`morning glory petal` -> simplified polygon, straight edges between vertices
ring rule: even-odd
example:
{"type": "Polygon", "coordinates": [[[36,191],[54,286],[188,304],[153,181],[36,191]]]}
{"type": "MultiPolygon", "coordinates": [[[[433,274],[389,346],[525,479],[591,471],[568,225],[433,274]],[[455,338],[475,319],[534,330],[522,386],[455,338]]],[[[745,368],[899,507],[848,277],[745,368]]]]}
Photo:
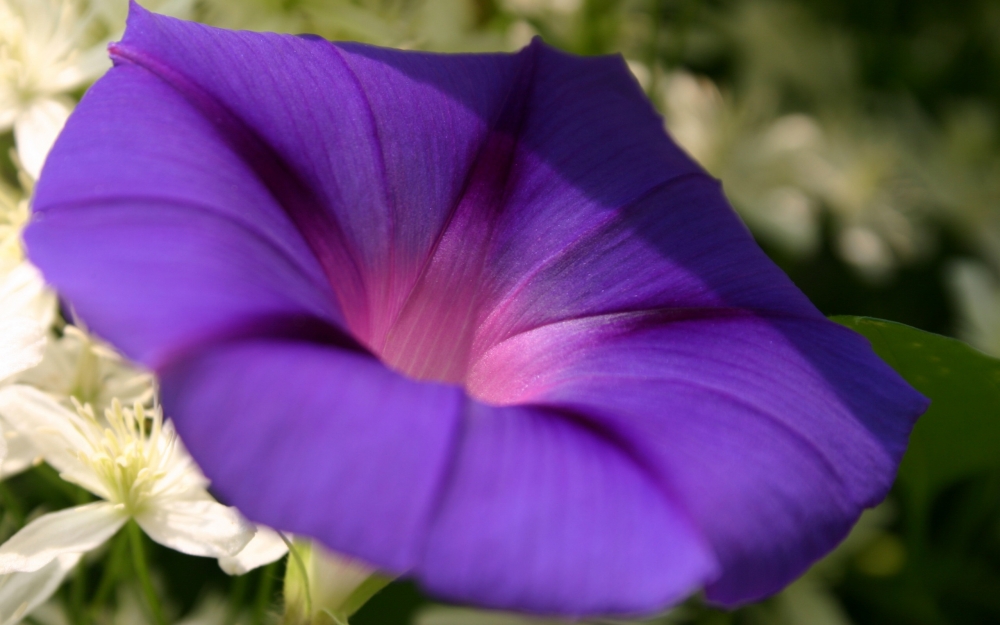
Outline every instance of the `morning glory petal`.
{"type": "Polygon", "coordinates": [[[360,557],[398,575],[418,565],[423,539],[448,463],[464,401],[460,388],[417,382],[389,370],[369,355],[305,342],[246,340],[226,345],[175,364],[162,372],[162,400],[174,415],[179,434],[225,500],[234,503],[248,518],[295,534],[318,537],[332,549],[360,557]]]}
{"type": "Polygon", "coordinates": [[[904,401],[910,415],[918,415],[927,404],[882,362],[870,358],[870,348],[862,337],[824,320],[808,320],[720,308],[715,310],[661,311],[592,317],[550,325],[518,335],[494,347],[474,368],[469,385],[489,401],[518,404],[535,403],[565,410],[618,438],[665,481],[694,517],[723,566],[723,575],[708,588],[709,599],[731,605],[755,599],[780,589],[844,537],[863,508],[878,504],[891,487],[913,418],[901,419],[894,411],[904,401]]]}
{"type": "Polygon", "coordinates": [[[35,196],[36,219],[25,235],[32,259],[90,327],[161,375],[164,406],[216,490],[255,521],[308,537],[395,574],[412,574],[439,596],[496,607],[572,615],[652,612],[703,586],[712,600],[732,605],[776,590],[836,544],[863,509],[884,496],[923,400],[877,359],[862,339],[827,322],[755,244],[713,181],[675,145],[619,58],[573,58],[536,42],[516,55],[433,55],[327,42],[316,38],[224,31],[156,16],[134,5],[125,39],[111,48],[116,65],[82,100],[53,149],[35,196]]]}
{"type": "Polygon", "coordinates": [[[436,516],[428,532],[426,552],[417,573],[435,594],[488,607],[516,607],[542,613],[583,614],[651,613],[683,599],[719,573],[714,554],[683,506],[671,496],[669,485],[638,462],[613,437],[571,414],[532,406],[489,406],[472,400],[468,406],[455,461],[436,516]]]}
{"type": "Polygon", "coordinates": [[[118,66],[134,66],[169,86],[209,118],[222,138],[242,154],[248,166],[296,224],[327,275],[355,336],[368,344],[378,343],[397,313],[466,186],[465,182],[489,132],[489,122],[500,114],[522,60],[506,55],[434,57],[436,62],[427,64],[428,55],[395,56],[399,67],[366,56],[373,48],[335,45],[317,38],[225,31],[156,16],[137,7],[132,10],[124,39],[111,47],[118,66]],[[441,83],[461,89],[471,74],[479,77],[470,103],[441,92],[441,83]]]}
{"type": "Polygon", "coordinates": [[[534,611],[595,613],[650,611],[686,596],[714,573],[714,558],[682,507],[671,501],[660,484],[611,441],[555,412],[517,407],[492,407],[464,397],[456,387],[415,382],[385,369],[371,357],[302,344],[275,341],[234,345],[164,373],[163,401],[185,416],[181,433],[196,457],[225,459],[214,463],[216,488],[254,519],[318,538],[333,549],[354,554],[398,574],[415,571],[435,592],[488,605],[517,605],[534,611]],[[281,467],[281,471],[261,471],[261,467],[281,467]]]}
{"type": "Polygon", "coordinates": [[[117,66],[87,93],[85,111],[72,126],[86,126],[86,132],[64,132],[48,180],[61,180],[60,185],[40,185],[34,200],[35,215],[26,242],[32,254],[47,265],[46,276],[60,284],[60,295],[73,303],[76,312],[100,336],[129,336],[117,345],[133,358],[151,366],[170,359],[180,346],[237,334],[250,327],[269,326],[274,319],[316,320],[313,326],[337,325],[342,318],[319,265],[299,233],[247,163],[222,140],[210,122],[181,95],[143,69],[117,66]],[[45,262],[55,252],[50,243],[65,251],[56,253],[56,258],[88,258],[88,263],[45,262]],[[124,265],[136,268],[126,276],[120,273],[124,265]],[[106,137],[107,141],[95,142],[91,133],[106,137]],[[32,244],[40,236],[47,244],[32,244]],[[142,307],[152,314],[137,314],[142,307]]]}

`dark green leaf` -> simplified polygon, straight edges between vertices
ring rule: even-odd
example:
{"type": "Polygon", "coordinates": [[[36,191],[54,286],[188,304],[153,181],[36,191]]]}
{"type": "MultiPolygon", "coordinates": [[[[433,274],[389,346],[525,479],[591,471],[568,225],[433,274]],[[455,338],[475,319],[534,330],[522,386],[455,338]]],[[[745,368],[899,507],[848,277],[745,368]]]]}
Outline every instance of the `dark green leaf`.
{"type": "Polygon", "coordinates": [[[940,489],[955,481],[1000,465],[1000,360],[988,356],[957,340],[923,331],[901,324],[872,318],[840,316],[831,319],[862,334],[870,340],[875,351],[881,357],[919,391],[932,400],[929,410],[919,421],[911,437],[910,445],[900,469],[899,481],[923,505],[940,489]]]}

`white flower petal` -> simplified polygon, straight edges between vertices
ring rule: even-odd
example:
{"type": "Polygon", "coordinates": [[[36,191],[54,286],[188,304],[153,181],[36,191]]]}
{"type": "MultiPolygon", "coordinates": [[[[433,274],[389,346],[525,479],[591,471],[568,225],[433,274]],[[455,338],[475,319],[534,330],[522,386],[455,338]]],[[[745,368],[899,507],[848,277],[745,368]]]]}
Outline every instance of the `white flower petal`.
{"type": "Polygon", "coordinates": [[[22,317],[11,319],[0,319],[0,381],[38,364],[43,356],[46,338],[45,328],[40,325],[37,321],[29,318],[22,317]]]}
{"type": "Polygon", "coordinates": [[[107,45],[111,41],[103,41],[85,50],[81,50],[75,58],[75,63],[68,67],[55,78],[54,86],[63,87],[58,91],[67,91],[75,88],[83,84],[92,82],[99,78],[111,68],[112,64],[107,51],[107,45]]]}
{"type": "Polygon", "coordinates": [[[163,423],[161,440],[165,448],[170,447],[166,452],[164,465],[166,469],[161,475],[153,489],[153,496],[162,501],[176,501],[181,500],[188,501],[201,500],[214,501],[207,492],[209,481],[204,476],[176,434],[176,430],[170,420],[163,423]],[[168,446],[167,441],[172,441],[168,446]]]}
{"type": "Polygon", "coordinates": [[[10,103],[4,101],[2,92],[0,92],[0,132],[5,131],[11,127],[17,117],[18,109],[10,103]]]}
{"type": "Polygon", "coordinates": [[[10,426],[28,439],[42,457],[62,474],[64,478],[77,484],[106,499],[106,490],[89,465],[81,461],[77,453],[91,451],[91,445],[77,428],[86,426],[76,413],[66,408],[49,395],[29,386],[14,385],[0,389],[0,413],[10,426]]]}
{"type": "Polygon", "coordinates": [[[97,547],[113,536],[129,518],[121,507],[107,502],[99,502],[66,509],[44,515],[36,519],[23,528],[0,547],[0,575],[16,572],[28,572],[37,571],[63,554],[81,554],[97,547]]]}
{"type": "Polygon", "coordinates": [[[22,262],[5,274],[0,282],[0,381],[36,365],[41,360],[55,308],[55,295],[46,288],[39,272],[27,262],[22,262]]]}
{"type": "Polygon", "coordinates": [[[219,558],[236,554],[248,544],[254,535],[254,527],[239,514],[237,510],[207,499],[162,500],[150,502],[147,509],[135,517],[138,524],[153,540],[172,549],[191,555],[219,558]]]}
{"type": "Polygon", "coordinates": [[[34,319],[47,330],[54,320],[56,312],[56,295],[45,283],[41,272],[28,261],[23,261],[4,275],[0,288],[0,317],[22,316],[34,319]]]}
{"type": "Polygon", "coordinates": [[[45,98],[37,101],[18,116],[14,123],[14,131],[19,159],[25,171],[34,179],[38,179],[46,158],[63,127],[71,111],[71,106],[61,99],[45,98]]]}
{"type": "Polygon", "coordinates": [[[278,560],[288,552],[287,545],[277,532],[267,527],[258,525],[254,536],[248,544],[235,555],[223,557],[218,560],[220,568],[229,575],[243,575],[254,569],[278,560]]]}
{"type": "Polygon", "coordinates": [[[48,310],[54,310],[54,296],[46,289],[38,271],[27,262],[22,262],[0,278],[0,381],[39,363],[43,354],[49,325],[53,319],[48,310]]]}
{"type": "Polygon", "coordinates": [[[149,406],[155,393],[153,376],[119,355],[110,347],[73,325],[65,325],[60,338],[48,341],[43,359],[40,364],[18,375],[13,381],[43,390],[68,406],[70,396],[93,407],[94,413],[100,418],[115,398],[125,407],[132,407],[135,402],[149,406]]]}
{"type": "Polygon", "coordinates": [[[29,614],[50,597],[58,588],[66,576],[76,565],[82,554],[74,553],[60,555],[37,571],[13,573],[0,577],[0,625],[13,625],[29,614]]]}
{"type": "Polygon", "coordinates": [[[9,428],[3,431],[3,442],[6,446],[6,455],[0,463],[0,479],[4,479],[21,472],[33,466],[40,457],[39,453],[26,437],[9,428]]]}

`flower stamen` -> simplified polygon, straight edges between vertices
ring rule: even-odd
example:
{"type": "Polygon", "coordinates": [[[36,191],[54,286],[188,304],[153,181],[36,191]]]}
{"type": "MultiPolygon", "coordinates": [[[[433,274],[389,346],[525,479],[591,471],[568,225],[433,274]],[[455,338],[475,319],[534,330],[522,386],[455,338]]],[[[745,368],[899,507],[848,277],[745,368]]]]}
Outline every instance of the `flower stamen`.
{"type": "Polygon", "coordinates": [[[123,408],[119,400],[114,400],[104,414],[104,423],[99,422],[91,406],[74,401],[81,420],[75,427],[88,442],[88,449],[78,451],[78,457],[92,470],[106,490],[108,500],[123,507],[131,515],[139,514],[147,502],[157,491],[160,480],[168,475],[168,463],[174,449],[176,436],[171,428],[163,428],[162,410],[157,406],[150,410],[137,401],[131,409],[123,408]]]}

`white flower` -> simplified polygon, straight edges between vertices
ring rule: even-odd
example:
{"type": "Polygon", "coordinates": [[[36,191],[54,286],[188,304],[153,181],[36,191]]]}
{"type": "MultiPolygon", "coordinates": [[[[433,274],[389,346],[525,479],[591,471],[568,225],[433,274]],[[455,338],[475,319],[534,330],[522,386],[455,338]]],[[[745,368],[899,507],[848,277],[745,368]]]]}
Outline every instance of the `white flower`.
{"type": "MultiPolygon", "coordinates": [[[[0,285],[0,383],[9,383],[37,365],[51,345],[48,340],[48,332],[55,315],[55,294],[45,286],[39,272],[25,260],[5,274],[0,285]]],[[[9,427],[5,427],[0,413],[0,449],[4,449],[6,453],[0,453],[0,480],[29,467],[38,455],[27,439],[9,427]]]]}
{"type": "MultiPolygon", "coordinates": [[[[137,403],[134,410],[123,409],[116,400],[106,412],[106,427],[99,422],[88,405],[71,411],[48,395],[30,386],[15,385],[0,389],[0,410],[14,427],[29,440],[47,462],[59,471],[63,478],[95,494],[103,500],[46,514],[28,524],[0,547],[0,575],[39,571],[61,556],[88,552],[108,540],[131,518],[156,542],[186,554],[217,558],[237,554],[253,538],[254,528],[233,508],[221,505],[206,492],[207,482],[181,444],[170,422],[164,422],[159,408],[148,411],[137,403]]],[[[13,607],[0,604],[0,615],[13,607]]]]}
{"type": "Polygon", "coordinates": [[[24,254],[21,239],[21,233],[29,218],[28,200],[18,191],[11,188],[0,180],[0,275],[10,271],[24,260],[24,254]]]}
{"type": "Polygon", "coordinates": [[[248,544],[236,554],[219,558],[218,562],[223,571],[229,575],[243,575],[254,569],[278,560],[284,556],[288,551],[287,545],[280,535],[273,529],[258,525],[255,534],[248,544]]]}
{"type": "Polygon", "coordinates": [[[680,70],[667,75],[661,82],[659,92],[666,123],[672,136],[695,160],[710,170],[716,170],[725,139],[724,132],[729,129],[725,117],[727,104],[716,85],[706,78],[695,76],[687,72],[680,70]]]}
{"type": "MultiPolygon", "coordinates": [[[[153,400],[154,384],[152,375],[135,367],[109,347],[75,326],[69,325],[63,328],[61,338],[48,340],[41,363],[9,379],[10,384],[26,384],[42,390],[60,401],[66,408],[74,408],[73,400],[92,406],[97,414],[101,414],[117,399],[128,406],[136,402],[146,405],[153,400]]],[[[14,428],[6,432],[8,453],[0,469],[0,477],[6,477],[27,469],[40,459],[40,454],[30,443],[27,437],[18,433],[14,428]]],[[[4,415],[0,411],[0,424],[4,415]]]]}
{"type": "Polygon", "coordinates": [[[676,71],[664,76],[659,83],[659,95],[670,133],[687,152],[714,175],[721,178],[734,205],[756,234],[795,254],[810,254],[820,243],[819,203],[805,183],[802,168],[818,157],[822,142],[822,133],[817,122],[808,116],[797,114],[776,117],[776,112],[753,103],[735,102],[731,96],[724,96],[710,79],[695,76],[683,71],[676,71]]]}
{"type": "Polygon", "coordinates": [[[995,356],[1000,356],[1000,285],[987,265],[973,261],[956,261],[948,269],[949,284],[959,311],[959,337],[978,349],[995,356]]]}
{"type": "Polygon", "coordinates": [[[92,406],[96,414],[100,414],[111,405],[114,399],[128,406],[138,402],[146,406],[152,401],[154,392],[153,376],[125,359],[111,347],[93,337],[77,326],[68,325],[63,328],[61,337],[48,343],[41,363],[17,376],[15,382],[38,388],[58,399],[68,408],[73,408],[72,399],[92,406]]]}
{"type": "Polygon", "coordinates": [[[62,554],[37,571],[29,573],[14,573],[0,577],[0,625],[12,625],[21,621],[23,617],[30,613],[54,593],[65,577],[76,565],[80,558],[80,554],[62,554]]]}
{"type": "MultiPolygon", "coordinates": [[[[35,365],[42,359],[46,345],[48,330],[55,312],[55,295],[45,287],[38,271],[27,262],[23,262],[0,278],[0,383],[35,365]]],[[[25,469],[37,455],[27,442],[14,431],[4,427],[0,421],[0,479],[25,469]]]]}
{"type": "Polygon", "coordinates": [[[54,311],[55,298],[45,287],[40,275],[35,268],[27,263],[22,263],[4,275],[0,275],[0,381],[37,364],[42,358],[48,329],[54,311]]]}
{"type": "Polygon", "coordinates": [[[37,179],[48,152],[69,115],[73,104],[66,94],[92,81],[111,66],[105,50],[106,29],[95,12],[84,7],[76,0],[0,0],[0,132],[13,126],[20,162],[29,175],[37,179]]]}

